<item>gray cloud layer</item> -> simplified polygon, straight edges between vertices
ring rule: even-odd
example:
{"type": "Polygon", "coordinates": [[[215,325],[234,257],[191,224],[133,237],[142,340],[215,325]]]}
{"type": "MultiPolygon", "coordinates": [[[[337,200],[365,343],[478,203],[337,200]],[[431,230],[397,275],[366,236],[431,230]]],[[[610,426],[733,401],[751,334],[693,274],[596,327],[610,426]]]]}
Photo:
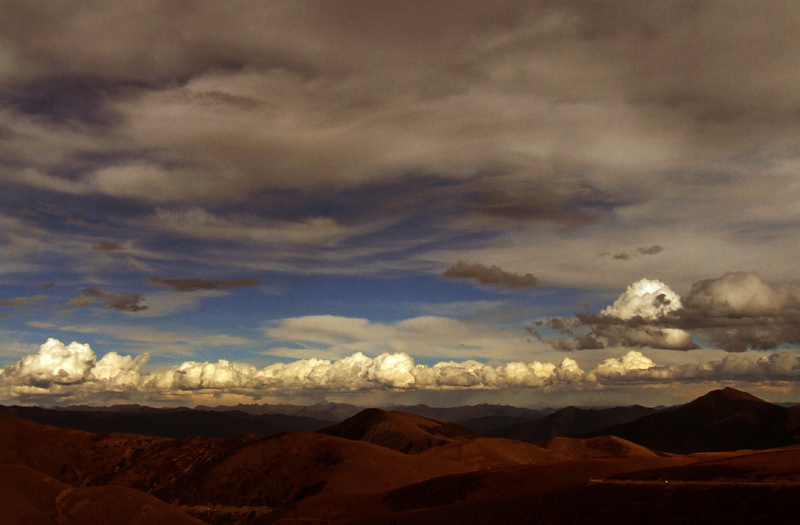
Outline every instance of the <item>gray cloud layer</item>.
{"type": "MultiPolygon", "coordinates": [[[[248,2],[231,5],[209,2],[175,5],[156,2],[59,5],[38,1],[3,5],[0,57],[0,130],[5,142],[0,183],[8,194],[36,190],[42,199],[65,207],[71,230],[112,225],[154,251],[131,255],[139,265],[168,256],[204,260],[228,252],[227,265],[247,264],[274,269],[322,270],[344,260],[343,269],[382,271],[392,265],[436,270],[417,256],[424,247],[461,247],[465,237],[493,238],[534,226],[530,237],[515,238],[516,248],[548,252],[561,231],[602,225],[645,244],[647,224],[665,223],[741,246],[744,225],[778,226],[796,220],[788,178],[796,159],[793,147],[799,135],[796,61],[798,12],[795,2],[745,3],[732,10],[726,1],[683,2],[675,0],[649,5],[620,1],[595,4],[578,1],[391,3],[308,2],[300,6],[248,2]],[[709,218],[704,204],[720,202],[720,212],[709,218]],[[778,197],[773,210],[764,207],[765,194],[778,197]],[[263,262],[266,241],[276,247],[263,262]],[[415,185],[419,176],[429,177],[427,185],[415,185]],[[189,237],[197,243],[169,242],[189,237]]],[[[574,282],[596,263],[584,245],[582,260],[568,277],[543,264],[549,282],[574,282]]],[[[22,265],[42,252],[20,243],[15,262],[22,265]]],[[[619,252],[617,261],[654,253],[644,244],[638,250],[619,252]]],[[[479,254],[462,253],[448,259],[483,259],[479,254]]],[[[47,251],[61,251],[42,239],[47,251]]],[[[113,245],[96,243],[101,252],[113,245]]]]}

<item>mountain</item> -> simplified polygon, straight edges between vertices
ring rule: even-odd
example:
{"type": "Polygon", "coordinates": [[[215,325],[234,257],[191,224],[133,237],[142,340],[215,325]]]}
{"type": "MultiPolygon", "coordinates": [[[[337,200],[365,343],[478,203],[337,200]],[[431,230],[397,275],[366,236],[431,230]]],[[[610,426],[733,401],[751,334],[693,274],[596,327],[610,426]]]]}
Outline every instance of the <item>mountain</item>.
{"type": "Polygon", "coordinates": [[[617,436],[656,450],[684,454],[696,452],[776,448],[800,442],[800,407],[785,407],[770,403],[747,393],[730,388],[713,391],[687,404],[672,410],[655,413],[627,423],[616,425],[590,433],[586,437],[606,434],[617,436]]]}
{"type": "Polygon", "coordinates": [[[397,411],[389,411],[375,408],[365,410],[341,422],[317,432],[352,440],[363,441],[376,444],[405,453],[413,454],[450,443],[470,440],[480,436],[478,433],[456,424],[397,411]]]}
{"type": "Polygon", "coordinates": [[[388,490],[434,477],[469,471],[471,467],[454,462],[446,458],[409,456],[378,445],[310,432],[289,432],[267,437],[245,435],[230,439],[196,437],[177,440],[156,437],[125,434],[94,434],[75,430],[50,427],[0,414],[0,465],[14,465],[36,471],[55,480],[48,494],[56,493],[63,484],[75,486],[122,486],[146,492],[160,500],[190,506],[206,506],[211,503],[228,506],[277,507],[317,494],[364,492],[388,490]]]}
{"type": "Polygon", "coordinates": [[[620,423],[632,421],[643,416],[654,413],[655,409],[634,405],[633,406],[602,409],[584,409],[573,407],[567,407],[535,420],[504,427],[490,429],[485,432],[486,436],[514,439],[535,443],[546,441],[555,437],[575,437],[620,423]]]}
{"type": "Polygon", "coordinates": [[[394,406],[386,410],[403,412],[428,418],[445,420],[462,424],[461,421],[487,417],[505,417],[520,418],[526,420],[536,419],[553,411],[552,409],[537,410],[506,405],[483,404],[451,407],[433,407],[422,404],[404,406],[394,406]]]}
{"type": "Polygon", "coordinates": [[[499,415],[497,416],[486,416],[456,421],[458,424],[484,435],[490,435],[494,430],[520,425],[542,417],[541,415],[533,418],[499,415]]]}
{"type": "Polygon", "coordinates": [[[569,458],[610,458],[645,457],[657,456],[657,453],[635,443],[613,436],[601,436],[593,438],[584,439],[561,437],[556,437],[543,444],[543,448],[548,451],[569,458]]]}
{"type": "Polygon", "coordinates": [[[196,410],[186,408],[172,409],[158,409],[146,407],[134,407],[116,410],[80,409],[75,410],[12,406],[0,406],[0,413],[48,425],[100,433],[118,432],[176,438],[200,436],[223,438],[249,433],[267,435],[296,430],[314,431],[324,427],[331,422],[311,418],[279,414],[253,415],[238,411],[227,411],[223,412],[196,410]]]}
{"type": "MultiPolygon", "coordinates": [[[[0,414],[0,502],[4,523],[199,523],[329,523],[495,523],[499,515],[505,523],[671,523],[682,522],[798,523],[797,487],[800,482],[800,446],[759,451],[752,450],[681,455],[657,452],[619,437],[605,435],[589,439],[555,438],[540,446],[510,439],[477,437],[464,428],[435,419],[381,410],[366,410],[335,426],[361,440],[301,431],[281,433],[267,437],[250,434],[224,439],[197,436],[179,439],[119,433],[99,434],[43,425],[0,414]]],[[[743,405],[752,425],[758,425],[761,410],[774,405],[737,391],[720,391],[665,414],[691,408],[693,417],[737,419],[743,405]],[[731,403],[740,410],[730,413],[731,403]]]]}

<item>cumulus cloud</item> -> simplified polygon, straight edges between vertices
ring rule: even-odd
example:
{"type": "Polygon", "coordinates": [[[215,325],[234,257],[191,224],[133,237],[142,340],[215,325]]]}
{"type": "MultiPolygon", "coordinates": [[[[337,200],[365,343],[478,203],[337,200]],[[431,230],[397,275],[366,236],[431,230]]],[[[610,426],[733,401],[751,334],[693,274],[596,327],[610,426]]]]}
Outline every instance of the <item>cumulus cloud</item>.
{"type": "Polygon", "coordinates": [[[781,346],[800,343],[800,287],[789,284],[768,284],[754,272],[729,272],[721,277],[697,281],[683,300],[662,281],[643,279],[631,285],[609,306],[598,313],[587,312],[577,313],[575,319],[539,321],[539,326],[547,326],[564,337],[547,338],[537,331],[534,335],[558,348],[585,349],[584,341],[596,342],[601,346],[629,346],[684,350],[700,348],[695,340],[708,343],[714,347],[733,352],[741,352],[749,349],[768,350],[781,346]]]}
{"type": "Polygon", "coordinates": [[[529,273],[522,275],[516,273],[508,272],[495,265],[490,267],[477,263],[470,264],[463,261],[459,261],[445,270],[441,275],[446,278],[455,278],[475,280],[482,284],[502,287],[510,289],[525,288],[534,288],[539,285],[538,279],[529,273]]]}
{"type": "Polygon", "coordinates": [[[117,393],[130,399],[169,400],[200,393],[245,395],[255,399],[270,395],[314,391],[335,393],[391,391],[542,389],[582,389],[609,386],[649,384],[656,385],[678,382],[735,381],[745,383],[800,382],[800,355],[787,351],[776,353],[754,360],[734,354],[715,361],[677,365],[660,365],[639,351],[631,350],[619,357],[608,358],[589,369],[582,368],[576,360],[565,358],[559,363],[515,361],[494,365],[473,361],[443,361],[430,366],[419,364],[407,353],[384,353],[371,357],[359,352],[337,360],[310,358],[258,368],[250,364],[224,360],[200,362],[188,361],[172,367],[152,372],[142,370],[148,359],[147,353],[137,357],[110,352],[99,359],[88,345],[75,342],[67,345],[51,338],[37,351],[0,371],[0,400],[50,399],[80,397],[84,402],[117,393]]]}
{"type": "Polygon", "coordinates": [[[97,359],[95,354],[88,345],[74,342],[67,346],[55,339],[50,338],[42,345],[37,353],[26,356],[14,365],[6,368],[3,378],[8,381],[42,387],[46,387],[55,384],[69,384],[82,383],[88,379],[97,359]]]}
{"type": "Polygon", "coordinates": [[[149,280],[150,284],[157,286],[166,286],[174,291],[183,292],[191,292],[205,290],[222,290],[256,286],[261,284],[261,280],[244,278],[222,279],[184,278],[165,279],[153,276],[149,280]]]}
{"type": "Polygon", "coordinates": [[[800,344],[800,287],[788,284],[767,284],[754,272],[730,272],[719,278],[700,281],[693,285],[685,301],[685,307],[681,312],[680,321],[698,332],[712,344],[730,351],[743,351],[747,349],[767,350],[783,344],[800,344]]]}

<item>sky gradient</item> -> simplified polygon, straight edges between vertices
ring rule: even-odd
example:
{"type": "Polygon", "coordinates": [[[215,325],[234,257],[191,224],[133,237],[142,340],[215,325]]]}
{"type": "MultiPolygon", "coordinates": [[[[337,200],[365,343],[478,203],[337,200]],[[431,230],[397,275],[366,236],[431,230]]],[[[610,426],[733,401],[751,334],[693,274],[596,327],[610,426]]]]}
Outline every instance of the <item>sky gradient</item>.
{"type": "Polygon", "coordinates": [[[154,405],[343,401],[361,404],[461,404],[485,402],[537,406],[680,403],[721,385],[735,386],[774,401],[800,400],[800,274],[796,262],[800,253],[800,5],[792,1],[526,2],[102,2],[97,5],[0,0],[0,403],[50,404],[139,402],[154,405]]]}

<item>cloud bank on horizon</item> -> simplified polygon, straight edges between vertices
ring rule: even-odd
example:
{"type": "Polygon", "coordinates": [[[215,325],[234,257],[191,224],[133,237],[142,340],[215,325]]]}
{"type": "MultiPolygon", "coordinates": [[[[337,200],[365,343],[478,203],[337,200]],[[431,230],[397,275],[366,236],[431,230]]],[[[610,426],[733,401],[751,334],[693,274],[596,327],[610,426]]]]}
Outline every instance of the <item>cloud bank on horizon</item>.
{"type": "MultiPolygon", "coordinates": [[[[298,389],[298,379],[264,379],[281,360],[328,361],[334,383],[338,389],[407,388],[374,371],[382,356],[406,356],[412,385],[424,391],[458,386],[435,370],[438,363],[482,363],[479,382],[448,371],[455,383],[511,391],[517,385],[505,369],[513,363],[546,363],[542,391],[564,382],[558,374],[566,359],[585,362],[581,384],[606,385],[610,360],[665,362],[625,374],[625,378],[663,373],[688,381],[687,370],[705,363],[748,363],[746,377],[780,378],[787,392],[797,391],[793,374],[773,373],[772,356],[784,366],[800,345],[800,243],[800,152],[800,5],[790,0],[731,3],[724,0],[641,2],[536,1],[225,3],[116,2],[64,4],[33,0],[0,2],[0,357],[5,388],[87,392],[117,387],[108,374],[117,368],[134,391],[156,392],[162,372],[193,363],[229,363],[249,389],[298,389]],[[101,359],[70,349],[64,363],[37,348],[52,337],[107,350],[101,359]]],[[[612,394],[624,398],[626,379],[612,394]]],[[[709,372],[696,381],[728,376],[709,372]]]]}
{"type": "Polygon", "coordinates": [[[631,350],[619,358],[608,358],[585,371],[572,358],[564,358],[561,363],[515,362],[494,366],[472,360],[460,362],[446,361],[429,366],[417,363],[406,353],[384,353],[372,358],[359,352],[335,361],[320,359],[305,359],[258,368],[252,365],[221,360],[214,362],[187,362],[156,373],[141,370],[149,358],[146,354],[135,357],[109,352],[99,360],[89,345],[73,342],[68,345],[50,338],[39,350],[0,371],[0,400],[27,403],[34,402],[63,403],[89,399],[100,401],[162,402],[166,400],[191,403],[199,393],[214,396],[233,394],[257,400],[278,393],[295,394],[299,391],[313,391],[328,394],[383,391],[500,390],[509,388],[539,390],[601,389],[605,387],[634,386],[657,386],[676,382],[695,383],[735,381],[741,384],[782,383],[800,381],[800,356],[788,351],[774,353],[754,360],[730,354],[723,359],[700,364],[659,365],[638,351],[631,350]]]}

